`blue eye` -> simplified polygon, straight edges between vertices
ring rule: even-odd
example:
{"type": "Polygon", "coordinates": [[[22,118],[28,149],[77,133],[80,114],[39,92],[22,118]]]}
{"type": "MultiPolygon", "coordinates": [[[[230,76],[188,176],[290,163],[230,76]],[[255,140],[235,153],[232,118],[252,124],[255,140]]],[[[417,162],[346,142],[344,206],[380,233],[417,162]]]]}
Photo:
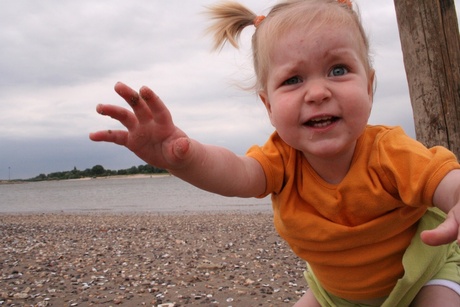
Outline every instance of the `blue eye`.
{"type": "Polygon", "coordinates": [[[301,81],[300,77],[296,76],[294,77],[292,77],[283,82],[283,85],[292,85],[300,83],[302,80],[301,81]]]}
{"type": "Polygon", "coordinates": [[[348,73],[348,69],[342,66],[337,66],[333,68],[330,73],[331,76],[342,76],[348,73]]]}

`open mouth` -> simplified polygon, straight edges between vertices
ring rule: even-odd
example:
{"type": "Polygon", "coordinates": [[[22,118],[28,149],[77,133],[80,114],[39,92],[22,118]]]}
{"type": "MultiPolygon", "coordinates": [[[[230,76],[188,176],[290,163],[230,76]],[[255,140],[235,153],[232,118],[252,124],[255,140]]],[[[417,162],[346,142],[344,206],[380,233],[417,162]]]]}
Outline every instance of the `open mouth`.
{"type": "Polygon", "coordinates": [[[328,116],[326,117],[320,117],[312,119],[306,122],[305,125],[309,127],[318,128],[323,128],[328,126],[334,123],[340,119],[338,117],[328,116]]]}

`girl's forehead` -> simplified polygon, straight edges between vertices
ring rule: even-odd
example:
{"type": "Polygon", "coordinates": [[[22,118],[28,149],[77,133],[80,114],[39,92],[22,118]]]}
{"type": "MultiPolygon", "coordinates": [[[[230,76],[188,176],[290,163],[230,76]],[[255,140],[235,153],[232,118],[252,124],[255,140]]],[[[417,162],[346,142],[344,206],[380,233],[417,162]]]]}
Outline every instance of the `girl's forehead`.
{"type": "Polygon", "coordinates": [[[269,57],[270,62],[287,60],[306,61],[310,61],[314,59],[319,62],[323,60],[327,62],[332,59],[349,58],[361,58],[362,50],[359,43],[355,37],[345,29],[336,29],[334,30],[325,28],[321,29],[304,31],[298,28],[282,36],[276,43],[271,45],[269,57]]]}
{"type": "Polygon", "coordinates": [[[344,20],[331,19],[329,18],[322,20],[318,17],[319,21],[306,24],[301,22],[293,23],[278,33],[267,37],[265,49],[268,53],[267,56],[272,57],[274,52],[278,52],[281,48],[306,48],[310,49],[315,48],[320,50],[326,52],[331,48],[340,48],[342,45],[354,50],[361,55],[363,61],[367,61],[368,53],[365,42],[357,25],[354,23],[344,20]]]}
{"type": "Polygon", "coordinates": [[[267,42],[266,48],[271,53],[284,48],[291,48],[295,49],[302,48],[324,50],[322,51],[332,48],[337,48],[341,46],[347,46],[362,52],[362,51],[366,52],[364,44],[360,43],[361,40],[359,36],[352,25],[345,24],[338,27],[333,24],[324,24],[321,26],[305,27],[299,26],[295,26],[288,28],[282,33],[280,35],[271,37],[267,42]]]}

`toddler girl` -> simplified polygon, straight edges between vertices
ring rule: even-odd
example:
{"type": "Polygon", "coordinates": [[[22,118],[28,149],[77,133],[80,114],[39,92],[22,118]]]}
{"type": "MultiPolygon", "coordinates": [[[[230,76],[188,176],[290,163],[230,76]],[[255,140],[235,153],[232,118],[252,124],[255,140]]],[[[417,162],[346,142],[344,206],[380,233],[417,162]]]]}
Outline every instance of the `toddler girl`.
{"type": "Polygon", "coordinates": [[[134,112],[112,105],[98,105],[97,111],[120,121],[129,131],[99,131],[90,135],[91,140],[111,142],[125,146],[149,164],[167,169],[173,174],[203,189],[228,196],[259,197],[272,196],[275,228],[296,254],[307,262],[306,278],[310,288],[296,306],[407,306],[411,303],[415,306],[460,306],[460,253],[458,245],[450,242],[460,239],[460,166],[452,153],[441,146],[429,149],[407,136],[399,127],[371,126],[367,124],[373,101],[374,70],[370,61],[368,41],[359,18],[349,0],[291,0],[277,4],[266,17],[258,16],[236,2],[226,2],[209,8],[215,24],[210,29],[215,35],[216,49],[228,41],[237,47],[239,34],[247,26],[256,26],[252,41],[253,58],[257,82],[255,88],[265,106],[275,131],[264,145],[251,147],[245,156],[238,156],[224,148],[206,145],[191,139],[173,123],[170,113],[160,99],[147,87],[142,87],[138,93],[120,82],[115,87],[116,92],[129,103],[134,112]]]}

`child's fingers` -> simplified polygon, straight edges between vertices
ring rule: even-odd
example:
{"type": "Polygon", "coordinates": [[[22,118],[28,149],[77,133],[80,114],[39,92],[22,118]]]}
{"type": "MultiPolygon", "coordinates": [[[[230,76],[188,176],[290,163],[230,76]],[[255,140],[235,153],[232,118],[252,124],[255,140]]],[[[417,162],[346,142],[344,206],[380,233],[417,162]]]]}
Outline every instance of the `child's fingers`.
{"type": "Polygon", "coordinates": [[[139,94],[128,86],[120,82],[117,82],[114,88],[117,93],[130,105],[139,122],[142,123],[148,122],[152,119],[152,115],[149,108],[143,99],[139,95],[139,94]]]}
{"type": "Polygon", "coordinates": [[[137,117],[131,112],[124,108],[119,106],[99,104],[96,108],[96,110],[99,114],[110,117],[117,120],[124,126],[129,130],[133,128],[137,125],[138,121],[137,117]]]}
{"type": "Polygon", "coordinates": [[[91,133],[90,134],[89,136],[92,141],[101,142],[111,142],[120,145],[126,146],[128,138],[128,132],[119,130],[102,130],[104,131],[99,131],[91,133]]]}
{"type": "Polygon", "coordinates": [[[144,86],[139,90],[140,95],[147,105],[150,110],[154,120],[161,125],[168,125],[173,123],[171,114],[166,106],[162,101],[150,88],[144,86]]]}

